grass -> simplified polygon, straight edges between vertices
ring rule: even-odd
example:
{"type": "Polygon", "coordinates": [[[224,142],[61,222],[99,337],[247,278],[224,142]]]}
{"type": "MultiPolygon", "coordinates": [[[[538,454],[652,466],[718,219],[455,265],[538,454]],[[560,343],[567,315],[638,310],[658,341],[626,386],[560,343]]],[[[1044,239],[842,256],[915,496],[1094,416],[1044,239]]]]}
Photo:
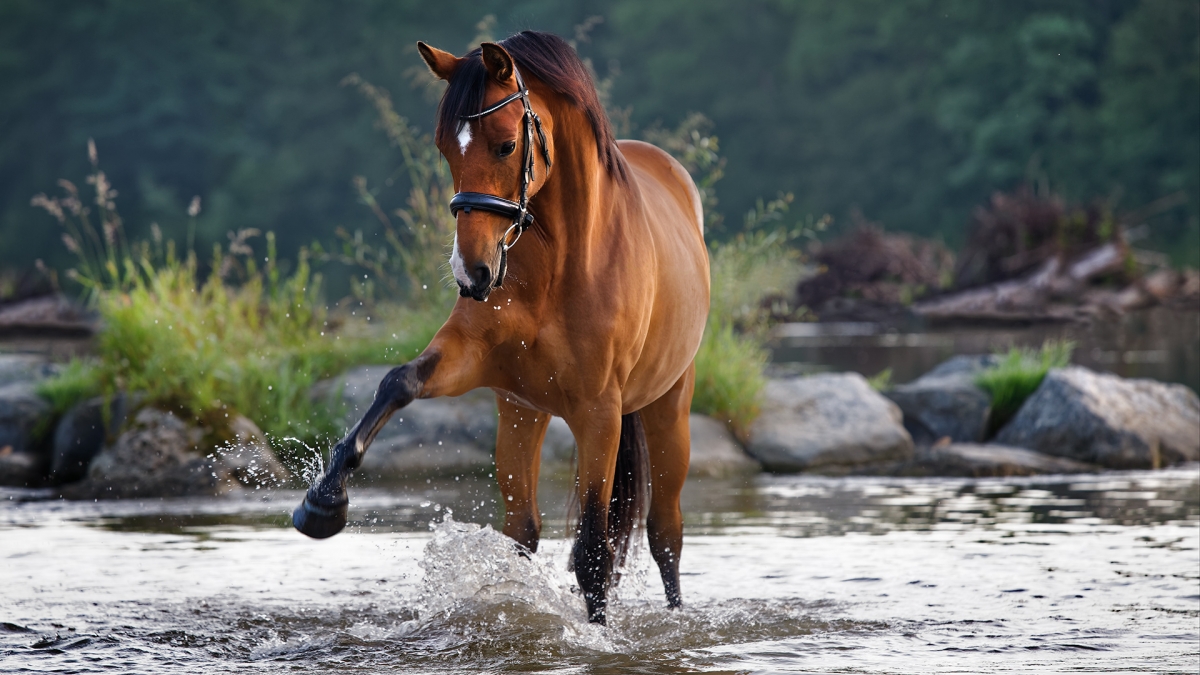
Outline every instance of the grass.
{"type": "Polygon", "coordinates": [[[988,436],[992,436],[1009,421],[1040,385],[1049,369],[1068,366],[1075,346],[1071,341],[1051,341],[1044,342],[1040,349],[1026,349],[1014,347],[1004,354],[998,364],[983,371],[975,379],[976,385],[989,393],[992,401],[989,423],[988,436]]]}
{"type": "Polygon", "coordinates": [[[766,381],[763,371],[770,354],[764,346],[768,313],[761,305],[762,298],[771,295],[789,296],[802,271],[799,253],[792,244],[796,239],[809,236],[826,222],[796,228],[756,229],[783,218],[791,201],[790,195],[782,195],[774,201],[759,204],[745,216],[742,233],[728,242],[710,245],[710,265],[712,290],[710,310],[703,340],[695,360],[696,381],[692,410],[724,421],[734,433],[744,440],[752,423],[759,413],[762,393],[766,381]]]}
{"type": "Polygon", "coordinates": [[[173,244],[156,235],[153,242],[126,243],[112,199],[115,195],[97,168],[87,182],[95,186],[100,228],[92,226],[91,211],[73,185],[64,182],[65,195],[54,199],[40,195],[36,201],[64,224],[66,244],[81,260],[71,276],[84,286],[103,320],[92,360],[72,362],[56,377],[43,384],[40,391],[60,413],[79,401],[98,394],[110,397],[121,391],[140,392],[142,404],[169,410],[202,426],[220,440],[232,415],[244,414],[267,433],[278,452],[290,436],[310,445],[340,432],[340,411],[309,397],[311,385],[357,364],[402,362],[418,354],[441,324],[441,314],[428,309],[390,310],[377,314],[385,321],[330,316],[320,296],[321,279],[311,268],[304,250],[286,273],[277,260],[273,235],[265,236],[265,256],[251,245],[257,231],[237,232],[226,249],[215,247],[207,275],[203,273],[194,253],[177,258],[173,244]]]}

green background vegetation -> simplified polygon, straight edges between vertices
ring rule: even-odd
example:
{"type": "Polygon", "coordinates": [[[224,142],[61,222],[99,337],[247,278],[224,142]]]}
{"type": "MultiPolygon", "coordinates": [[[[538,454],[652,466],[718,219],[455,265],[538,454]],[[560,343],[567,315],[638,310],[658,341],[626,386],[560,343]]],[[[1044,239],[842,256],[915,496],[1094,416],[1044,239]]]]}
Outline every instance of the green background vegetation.
{"type": "MultiPolygon", "coordinates": [[[[86,172],[85,139],[95,137],[133,239],[145,238],[156,221],[168,239],[185,240],[191,196],[201,195],[205,207],[194,225],[197,251],[225,240],[226,231],[253,228],[276,231],[282,258],[294,259],[301,245],[330,240],[335,227],[361,231],[368,242],[386,237],[385,226],[362,206],[352,178],[362,175],[385,211],[405,205],[409,179],[381,144],[373,110],[343,80],[351,71],[390,91],[397,111],[427,133],[437,94],[428,90],[413,44],[418,38],[462,54],[477,35],[480,16],[497,17],[484,31],[500,37],[524,28],[551,30],[567,37],[591,16],[604,17],[577,45],[604,79],[624,136],[644,135],[657,125],[672,129],[692,111],[709,117],[726,158],[719,207],[727,223],[738,223],[759,197],[790,191],[795,213],[830,213],[843,228],[857,212],[890,228],[962,242],[972,207],[1024,180],[1045,181],[1072,200],[1110,199],[1118,209],[1135,209],[1168,194],[1185,191],[1188,202],[1152,219],[1150,244],[1193,266],[1200,261],[1200,4],[1192,0],[1052,0],[996,2],[845,0],[768,1],[426,2],[414,0],[275,0],[188,2],[177,0],[5,0],[0,12],[0,264],[27,266],[37,257],[63,266],[69,262],[57,225],[28,204],[33,193],[53,191],[56,179],[86,172]]],[[[716,236],[733,237],[738,229],[725,227],[716,236]]]]}

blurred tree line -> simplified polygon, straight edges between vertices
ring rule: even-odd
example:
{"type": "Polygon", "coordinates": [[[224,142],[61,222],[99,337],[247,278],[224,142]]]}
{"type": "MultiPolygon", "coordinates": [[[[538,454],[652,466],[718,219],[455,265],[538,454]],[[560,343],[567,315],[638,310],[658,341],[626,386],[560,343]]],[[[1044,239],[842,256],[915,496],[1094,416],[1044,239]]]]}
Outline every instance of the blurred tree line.
{"type": "Polygon", "coordinates": [[[439,89],[430,88],[413,45],[418,38],[460,54],[480,39],[536,27],[573,39],[604,81],[622,135],[642,136],[701,112],[711,120],[727,162],[718,189],[726,223],[738,223],[759,197],[792,192],[794,212],[831,213],[840,226],[863,216],[892,228],[961,243],[973,207],[1025,181],[1044,184],[1074,200],[1106,199],[1117,210],[1135,210],[1167,195],[1186,195],[1181,204],[1151,217],[1149,244],[1169,252],[1177,263],[1200,264],[1200,3],[1195,0],[1017,0],[989,2],[854,0],[713,0],[479,1],[362,0],[334,3],[312,0],[4,0],[0,13],[0,264],[27,265],[35,258],[66,262],[57,224],[29,204],[34,193],[54,191],[57,178],[87,173],[86,140],[95,138],[132,237],[145,236],[152,222],[181,242],[189,235],[188,205],[197,194],[204,204],[193,234],[200,251],[242,227],[276,231],[284,255],[313,240],[330,241],[336,227],[378,233],[380,225],[354,186],[355,175],[378,187],[372,198],[390,209],[403,205],[408,179],[375,123],[375,109],[352,87],[338,85],[350,72],[389,90],[397,112],[421,130],[430,130],[439,89]]]}

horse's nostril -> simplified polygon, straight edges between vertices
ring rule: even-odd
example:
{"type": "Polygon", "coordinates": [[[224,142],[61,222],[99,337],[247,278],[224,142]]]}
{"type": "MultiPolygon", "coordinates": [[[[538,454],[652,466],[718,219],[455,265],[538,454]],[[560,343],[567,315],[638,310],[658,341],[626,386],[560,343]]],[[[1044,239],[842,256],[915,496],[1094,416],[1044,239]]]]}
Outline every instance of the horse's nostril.
{"type": "Polygon", "coordinates": [[[485,288],[491,283],[491,269],[485,264],[480,263],[475,266],[471,273],[472,280],[474,281],[476,288],[485,288]]]}

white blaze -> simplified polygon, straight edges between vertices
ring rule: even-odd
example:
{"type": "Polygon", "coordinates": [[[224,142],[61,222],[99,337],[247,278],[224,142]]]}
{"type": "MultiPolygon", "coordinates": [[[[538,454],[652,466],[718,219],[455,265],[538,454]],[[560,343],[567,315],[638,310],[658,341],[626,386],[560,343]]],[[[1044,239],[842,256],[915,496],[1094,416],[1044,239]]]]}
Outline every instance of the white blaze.
{"type": "Polygon", "coordinates": [[[459,253],[457,242],[457,232],[454,238],[452,254],[450,260],[453,275],[456,280],[465,287],[470,287],[472,282],[466,274],[462,259],[459,253]]]}
{"type": "Polygon", "coordinates": [[[458,135],[457,140],[460,146],[461,152],[464,156],[472,139],[472,135],[469,123],[464,122],[458,135]]]}

